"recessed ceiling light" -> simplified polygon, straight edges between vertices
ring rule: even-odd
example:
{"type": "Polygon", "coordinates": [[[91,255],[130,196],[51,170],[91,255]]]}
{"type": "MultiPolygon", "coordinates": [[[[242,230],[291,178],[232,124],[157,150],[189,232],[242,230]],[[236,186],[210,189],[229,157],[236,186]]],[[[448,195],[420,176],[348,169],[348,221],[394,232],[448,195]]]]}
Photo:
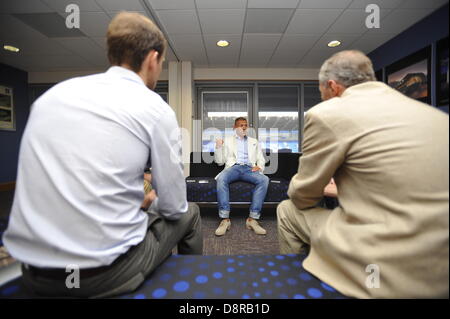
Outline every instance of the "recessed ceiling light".
{"type": "Polygon", "coordinates": [[[19,52],[19,48],[9,45],[4,45],[3,48],[8,51],[15,52],[19,52]]]}
{"type": "Polygon", "coordinates": [[[221,40],[217,42],[217,46],[221,47],[225,47],[229,46],[230,43],[228,41],[224,40],[221,40]]]}
{"type": "Polygon", "coordinates": [[[328,47],[337,47],[341,45],[341,42],[337,40],[334,40],[328,43],[328,47]]]}

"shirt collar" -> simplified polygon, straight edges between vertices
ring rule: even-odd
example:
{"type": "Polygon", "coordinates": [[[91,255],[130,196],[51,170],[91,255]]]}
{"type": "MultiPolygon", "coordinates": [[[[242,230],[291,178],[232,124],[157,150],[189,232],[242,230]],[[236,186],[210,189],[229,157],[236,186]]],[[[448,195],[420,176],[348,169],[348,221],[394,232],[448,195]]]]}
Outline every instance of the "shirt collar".
{"type": "Polygon", "coordinates": [[[112,66],[107,70],[106,74],[111,75],[117,76],[124,79],[130,80],[137,83],[145,85],[145,84],[142,79],[138,74],[133,71],[120,66],[112,66]]]}
{"type": "MultiPolygon", "coordinates": [[[[235,137],[236,139],[241,140],[241,138],[236,134],[238,133],[235,133],[235,137]]],[[[247,140],[248,138],[248,137],[246,134],[244,137],[244,140],[247,140]]]]}

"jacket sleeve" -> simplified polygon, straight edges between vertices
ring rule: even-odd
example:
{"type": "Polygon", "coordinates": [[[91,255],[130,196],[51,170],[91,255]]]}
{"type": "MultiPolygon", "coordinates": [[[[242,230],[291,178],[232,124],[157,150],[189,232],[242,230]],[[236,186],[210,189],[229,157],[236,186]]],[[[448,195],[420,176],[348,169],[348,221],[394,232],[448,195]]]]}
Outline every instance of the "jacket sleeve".
{"type": "Polygon", "coordinates": [[[260,145],[258,141],[257,142],[257,165],[261,170],[261,172],[263,172],[265,168],[266,161],[264,156],[260,145]]]}
{"type": "Polygon", "coordinates": [[[153,210],[158,212],[167,219],[176,220],[189,210],[186,196],[186,185],[183,172],[183,165],[181,159],[181,145],[175,140],[173,140],[174,132],[179,132],[179,128],[174,113],[169,112],[159,118],[159,126],[154,128],[158,130],[153,133],[151,143],[152,181],[152,185],[155,189],[157,194],[157,198],[150,207],[153,210]],[[168,154],[162,157],[161,154],[168,154]]]}
{"type": "Polygon", "coordinates": [[[288,196],[299,210],[314,207],[323,197],[323,192],[325,187],[329,182],[339,167],[344,161],[346,153],[344,143],[336,138],[335,132],[317,115],[312,112],[308,112],[305,116],[304,138],[302,150],[303,154],[300,158],[298,171],[291,181],[288,190],[288,196]]]}
{"type": "Polygon", "coordinates": [[[224,165],[226,160],[226,152],[225,148],[226,148],[225,144],[225,140],[223,144],[220,148],[215,147],[214,157],[214,161],[220,166],[224,165]]]}

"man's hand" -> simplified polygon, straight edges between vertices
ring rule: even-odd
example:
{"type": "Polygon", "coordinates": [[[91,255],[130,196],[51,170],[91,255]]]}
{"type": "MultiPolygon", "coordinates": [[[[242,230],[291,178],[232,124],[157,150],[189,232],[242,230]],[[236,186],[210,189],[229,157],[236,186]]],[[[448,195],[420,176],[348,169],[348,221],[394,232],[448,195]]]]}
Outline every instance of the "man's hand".
{"type": "Polygon", "coordinates": [[[324,196],[336,198],[338,197],[338,190],[333,178],[331,180],[328,185],[324,188],[324,196]]]}
{"type": "Polygon", "coordinates": [[[221,148],[224,143],[223,139],[216,139],[216,148],[221,148]]]}
{"type": "Polygon", "coordinates": [[[144,211],[148,210],[148,209],[152,203],[156,198],[157,197],[156,193],[154,189],[153,189],[146,195],[145,195],[144,199],[141,205],[141,209],[146,210],[144,211]]]}
{"type": "Polygon", "coordinates": [[[262,171],[261,170],[261,168],[257,166],[253,166],[255,167],[252,167],[252,172],[262,171]]]}

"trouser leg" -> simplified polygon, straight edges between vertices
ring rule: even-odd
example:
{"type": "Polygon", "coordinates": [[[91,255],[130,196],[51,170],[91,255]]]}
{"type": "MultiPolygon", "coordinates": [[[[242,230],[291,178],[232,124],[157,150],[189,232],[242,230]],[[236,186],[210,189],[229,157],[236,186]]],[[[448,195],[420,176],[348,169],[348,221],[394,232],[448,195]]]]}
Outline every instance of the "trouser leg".
{"type": "Polygon", "coordinates": [[[278,236],[281,253],[286,254],[292,253],[296,254],[304,252],[307,246],[311,244],[311,234],[323,225],[331,212],[330,210],[317,207],[304,210],[297,209],[291,200],[285,200],[278,205],[277,210],[278,232],[278,236]]]}

